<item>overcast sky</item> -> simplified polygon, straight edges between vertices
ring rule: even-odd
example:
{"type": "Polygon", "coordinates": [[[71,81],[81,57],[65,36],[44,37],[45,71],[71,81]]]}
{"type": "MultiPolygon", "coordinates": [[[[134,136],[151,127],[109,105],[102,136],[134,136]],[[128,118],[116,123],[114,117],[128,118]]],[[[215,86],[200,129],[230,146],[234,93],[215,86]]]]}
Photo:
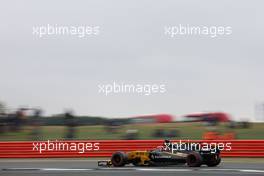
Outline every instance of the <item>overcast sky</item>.
{"type": "Polygon", "coordinates": [[[242,118],[254,118],[254,107],[256,103],[264,101],[264,84],[263,79],[264,71],[263,42],[264,20],[263,1],[246,0],[204,0],[200,1],[192,0],[133,0],[128,1],[120,0],[90,0],[60,1],[46,0],[41,2],[32,0],[21,1],[8,0],[0,4],[0,91],[0,100],[5,102],[10,108],[14,108],[26,105],[30,107],[42,107],[46,114],[53,114],[60,113],[66,108],[73,108],[76,114],[105,116],[110,117],[124,117],[144,114],[167,113],[177,115],[203,111],[222,111],[227,112],[237,119],[242,118]],[[100,26],[100,35],[81,38],[70,36],[48,36],[40,38],[32,34],[32,27],[53,24],[68,26],[73,25],[100,26]],[[166,84],[166,93],[147,96],[125,93],[106,95],[98,93],[98,84],[105,84],[114,82],[139,84],[166,84]],[[164,26],[176,26],[180,24],[196,26],[232,26],[232,34],[214,38],[199,35],[193,36],[179,36],[171,38],[164,34],[164,26]]]}

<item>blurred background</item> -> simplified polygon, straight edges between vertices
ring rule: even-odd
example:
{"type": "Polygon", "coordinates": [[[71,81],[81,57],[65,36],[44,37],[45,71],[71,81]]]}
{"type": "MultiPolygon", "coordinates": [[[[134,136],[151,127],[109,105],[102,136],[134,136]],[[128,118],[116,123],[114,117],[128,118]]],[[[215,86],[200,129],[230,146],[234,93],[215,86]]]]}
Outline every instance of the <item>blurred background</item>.
{"type": "Polygon", "coordinates": [[[4,141],[42,140],[66,140],[83,139],[87,140],[92,139],[126,139],[128,140],[139,139],[206,139],[210,140],[219,139],[227,140],[234,139],[264,139],[264,122],[251,122],[246,120],[242,121],[234,121],[230,115],[224,112],[217,112],[195,113],[179,116],[164,114],[147,115],[123,118],[113,118],[86,116],[79,116],[74,114],[72,110],[68,110],[63,113],[51,116],[42,116],[42,109],[26,108],[22,108],[10,113],[6,113],[3,103],[1,106],[0,127],[0,139],[4,141]]]}

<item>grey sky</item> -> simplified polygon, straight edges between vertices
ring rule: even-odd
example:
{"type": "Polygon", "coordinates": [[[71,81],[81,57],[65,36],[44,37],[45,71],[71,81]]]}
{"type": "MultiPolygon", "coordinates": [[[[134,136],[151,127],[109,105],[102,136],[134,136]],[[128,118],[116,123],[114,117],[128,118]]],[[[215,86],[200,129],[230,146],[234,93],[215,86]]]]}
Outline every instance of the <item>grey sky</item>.
{"type": "Polygon", "coordinates": [[[5,101],[10,107],[14,108],[22,105],[39,106],[43,108],[47,114],[59,113],[65,108],[73,108],[77,114],[100,115],[112,117],[129,116],[141,114],[164,113],[179,115],[200,111],[224,111],[230,113],[236,118],[254,118],[254,104],[263,101],[264,97],[263,67],[264,63],[263,54],[263,18],[264,14],[262,1],[238,0],[219,0],[215,1],[207,0],[198,1],[194,0],[165,0],[161,1],[143,0],[126,1],[122,0],[54,1],[50,0],[42,1],[18,1],[10,0],[1,3],[0,8],[0,62],[0,78],[1,82],[0,91],[0,100],[5,101]],[[98,84],[109,83],[113,82],[166,84],[167,93],[148,96],[125,94],[118,94],[107,96],[98,93],[98,84]],[[100,26],[100,35],[83,38],[67,36],[48,36],[40,39],[32,34],[32,27],[47,24],[100,26]],[[232,26],[232,35],[213,38],[205,36],[182,36],[170,38],[164,35],[164,26],[174,26],[181,24],[187,24],[195,26],[232,26]]]}

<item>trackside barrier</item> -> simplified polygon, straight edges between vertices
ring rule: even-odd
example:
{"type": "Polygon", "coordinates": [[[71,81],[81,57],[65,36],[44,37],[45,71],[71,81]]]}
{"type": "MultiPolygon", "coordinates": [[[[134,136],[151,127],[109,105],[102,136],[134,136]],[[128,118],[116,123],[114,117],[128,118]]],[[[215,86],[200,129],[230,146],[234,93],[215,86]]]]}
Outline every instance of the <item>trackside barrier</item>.
{"type": "MultiPolygon", "coordinates": [[[[56,143],[65,143],[69,144],[74,143],[77,145],[83,143],[89,143],[88,149],[83,152],[67,149],[67,147],[63,150],[47,150],[40,152],[34,148],[34,144],[39,143],[49,143],[46,141],[27,141],[5,142],[0,142],[0,158],[74,158],[97,157],[110,157],[114,151],[120,151],[145,150],[151,150],[163,145],[163,140],[76,140],[72,141],[56,141],[56,143]],[[97,142],[98,148],[91,148],[90,144],[93,145],[97,142]]],[[[221,157],[264,157],[264,140],[181,140],[181,142],[205,143],[225,143],[231,143],[231,150],[225,150],[221,152],[221,157]]],[[[180,143],[180,140],[173,140],[172,142],[176,143],[180,143]]],[[[55,144],[55,141],[49,141],[52,142],[55,144]]]]}

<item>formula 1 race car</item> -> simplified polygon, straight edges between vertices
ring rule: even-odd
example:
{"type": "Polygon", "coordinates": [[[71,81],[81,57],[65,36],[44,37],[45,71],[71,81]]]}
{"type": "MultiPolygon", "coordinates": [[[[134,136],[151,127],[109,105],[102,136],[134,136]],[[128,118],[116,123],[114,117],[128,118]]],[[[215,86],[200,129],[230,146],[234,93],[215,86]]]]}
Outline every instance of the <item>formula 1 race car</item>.
{"type": "Polygon", "coordinates": [[[221,163],[220,150],[217,150],[213,152],[210,150],[201,150],[197,151],[193,149],[179,150],[174,150],[172,153],[171,146],[175,144],[171,144],[169,140],[165,140],[166,149],[157,149],[149,151],[133,151],[125,153],[123,152],[116,152],[112,154],[111,160],[107,161],[98,161],[98,166],[106,166],[111,167],[109,166],[120,167],[124,166],[127,164],[132,164],[135,166],[164,166],[182,164],[186,164],[190,167],[199,167],[204,164],[210,167],[214,167],[221,163]]]}

